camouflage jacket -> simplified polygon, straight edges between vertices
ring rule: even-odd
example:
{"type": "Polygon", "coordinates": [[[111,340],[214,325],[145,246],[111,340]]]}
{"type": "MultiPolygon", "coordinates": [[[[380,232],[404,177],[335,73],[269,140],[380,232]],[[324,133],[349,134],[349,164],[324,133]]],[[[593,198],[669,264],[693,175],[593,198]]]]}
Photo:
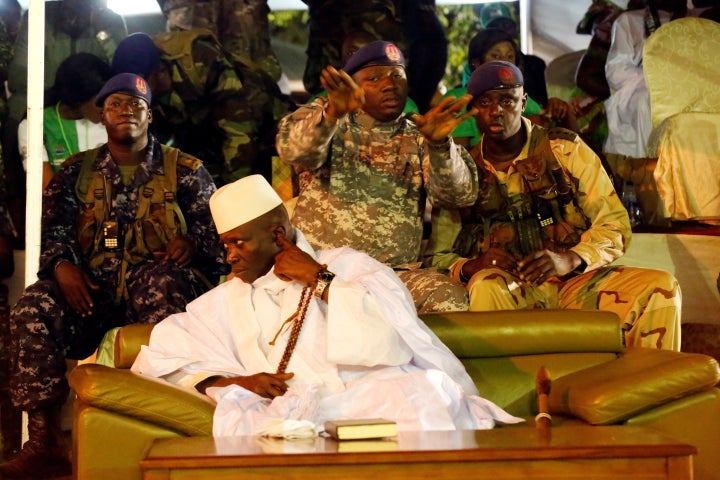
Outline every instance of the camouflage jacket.
{"type": "Polygon", "coordinates": [[[282,73],[282,69],[271,45],[268,17],[269,9],[267,0],[158,0],[168,20],[166,30],[187,30],[203,28],[213,32],[227,51],[252,60],[263,68],[268,75],[275,81],[279,80],[282,73]]]}
{"type": "Polygon", "coordinates": [[[522,151],[506,172],[497,171],[482,155],[482,142],[472,150],[479,172],[479,190],[477,202],[472,207],[460,210],[460,214],[454,221],[442,226],[434,225],[428,253],[433,255],[432,266],[457,272],[465,259],[477,256],[492,247],[504,249],[519,259],[532,252],[543,249],[554,251],[574,251],[583,259],[589,270],[606,265],[623,255],[629,244],[631,233],[628,215],[598,157],[574,132],[559,128],[547,130],[523,118],[523,128],[527,129],[528,139],[522,151]]]}
{"type": "Polygon", "coordinates": [[[172,135],[175,147],[204,160],[206,167],[218,184],[224,184],[253,173],[266,173],[270,171],[276,130],[277,86],[262,71],[243,64],[223,50],[215,36],[205,30],[163,32],[153,38],[162,56],[171,69],[172,91],[153,100],[154,126],[163,139],[172,135]]]}
{"type": "MultiPolygon", "coordinates": [[[[43,194],[42,233],[39,279],[52,278],[54,268],[60,260],[67,260],[83,267],[95,282],[105,290],[111,291],[117,287],[118,274],[123,262],[123,252],[106,256],[101,263],[93,268],[88,267],[85,259],[93,255],[83,254],[78,237],[78,223],[86,205],[78,197],[76,186],[82,170],[84,152],[69,158],[55,175],[43,194]]],[[[223,250],[209,212],[209,199],[216,188],[205,168],[201,164],[192,169],[178,162],[176,199],[187,226],[186,237],[194,243],[195,251],[192,265],[209,277],[216,277],[227,270],[223,250]]],[[[139,195],[143,194],[143,187],[151,180],[152,176],[164,174],[164,162],[160,145],[151,137],[146,158],[137,168],[128,184],[123,184],[118,166],[105,146],[99,149],[94,167],[103,171],[112,190],[111,199],[113,217],[122,225],[132,225],[136,219],[139,195]]]]}
{"type": "Polygon", "coordinates": [[[419,132],[414,123],[403,116],[392,122],[380,124],[363,112],[350,114],[334,123],[328,122],[323,114],[327,99],[320,98],[285,117],[280,124],[277,144],[280,157],[300,174],[300,193],[293,216],[293,223],[303,231],[311,244],[320,249],[348,246],[365,252],[383,263],[397,265],[418,261],[423,230],[423,219],[427,197],[432,203],[453,207],[467,206],[473,203],[477,194],[477,170],[468,152],[450,140],[445,144],[430,146],[419,132]]]}

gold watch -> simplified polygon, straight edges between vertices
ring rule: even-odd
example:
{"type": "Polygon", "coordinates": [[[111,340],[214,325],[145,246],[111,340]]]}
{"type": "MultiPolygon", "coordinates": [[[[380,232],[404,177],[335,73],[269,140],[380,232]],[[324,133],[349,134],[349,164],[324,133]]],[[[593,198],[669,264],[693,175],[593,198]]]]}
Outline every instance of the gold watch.
{"type": "Polygon", "coordinates": [[[328,287],[334,278],[335,274],[326,269],[321,269],[318,273],[316,277],[316,285],[313,293],[316,297],[321,298],[328,287]]]}

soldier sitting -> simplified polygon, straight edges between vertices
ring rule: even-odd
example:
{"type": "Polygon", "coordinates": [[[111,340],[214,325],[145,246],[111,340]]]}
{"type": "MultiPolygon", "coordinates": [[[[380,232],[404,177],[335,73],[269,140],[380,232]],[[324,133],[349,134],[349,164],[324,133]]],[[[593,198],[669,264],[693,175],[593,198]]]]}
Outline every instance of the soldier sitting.
{"type": "Polygon", "coordinates": [[[574,132],[561,128],[546,129],[520,116],[527,101],[522,73],[513,63],[492,60],[474,71],[468,84],[477,126],[482,135],[480,143],[470,151],[478,167],[480,185],[477,200],[472,207],[460,210],[454,228],[434,228],[429,249],[434,251],[431,264],[437,268],[448,268],[452,277],[467,285],[471,311],[552,308],[612,310],[622,318],[626,346],[680,350],[681,291],[677,279],[666,271],[610,265],[626,251],[632,235],[628,215],[598,157],[574,132]]]}
{"type": "Polygon", "coordinates": [[[42,223],[42,251],[37,282],[26,288],[10,315],[10,387],[13,404],[28,412],[29,440],[15,457],[0,465],[0,478],[43,478],[69,474],[71,470],[60,432],[60,409],[70,391],[65,376],[65,359],[83,359],[93,353],[106,331],[113,327],[137,322],[154,323],[174,313],[184,311],[186,304],[207,290],[227,268],[223,250],[209,212],[209,198],[216,188],[200,160],[161,144],[149,133],[151,92],[143,78],[130,74],[122,74],[111,78],[97,96],[96,103],[102,107],[102,121],[107,130],[108,142],[100,148],[79,153],[69,158],[44,192],[42,223]]]}
{"type": "Polygon", "coordinates": [[[363,46],[351,57],[341,72],[329,65],[322,73],[322,83],[329,95],[301,107],[281,121],[277,142],[279,156],[299,174],[300,190],[292,221],[304,231],[311,245],[320,249],[348,246],[365,252],[377,260],[393,267],[408,287],[420,312],[467,310],[467,296],[462,286],[433,270],[419,268],[426,198],[434,203],[457,207],[474,203],[477,194],[476,168],[467,151],[453,142],[449,135],[457,124],[475,113],[460,114],[470,98],[447,99],[423,115],[416,115],[413,120],[402,114],[408,92],[403,55],[393,43],[376,41],[363,46]]]}
{"type": "Polygon", "coordinates": [[[182,150],[205,160],[207,167],[218,186],[248,175],[259,173],[270,179],[277,122],[284,112],[278,87],[263,70],[227,53],[212,33],[202,29],[161,33],[153,38],[143,33],[133,33],[120,42],[113,58],[112,65],[114,71],[132,73],[145,77],[154,94],[153,115],[154,130],[162,140],[172,139],[173,144],[182,150]]]}

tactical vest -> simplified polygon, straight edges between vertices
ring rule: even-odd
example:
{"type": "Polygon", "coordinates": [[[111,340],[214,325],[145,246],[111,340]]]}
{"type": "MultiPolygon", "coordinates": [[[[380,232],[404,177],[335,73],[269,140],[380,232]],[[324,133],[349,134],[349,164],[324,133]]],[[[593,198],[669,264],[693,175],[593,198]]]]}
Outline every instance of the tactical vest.
{"type": "Polygon", "coordinates": [[[523,189],[520,193],[507,194],[494,175],[480,165],[479,170],[479,192],[477,202],[471,207],[461,209],[462,227],[455,241],[454,250],[462,256],[473,257],[493,247],[502,247],[519,259],[531,253],[545,248],[555,251],[565,251],[578,243],[582,233],[590,227],[590,221],[578,206],[576,187],[551,148],[550,140],[561,139],[574,142],[577,136],[574,132],[560,128],[543,129],[533,128],[529,141],[528,158],[516,161],[516,168],[521,173],[523,189]]]}
{"type": "Polygon", "coordinates": [[[187,228],[183,214],[177,202],[177,164],[182,165],[193,170],[197,169],[201,163],[198,159],[185,155],[181,155],[179,150],[162,145],[161,148],[164,160],[164,175],[151,174],[150,182],[138,187],[138,198],[137,211],[134,221],[128,225],[121,225],[119,232],[119,248],[113,251],[104,246],[103,224],[110,216],[113,194],[107,190],[113,187],[105,178],[100,170],[95,169],[95,161],[100,148],[86,151],[82,157],[82,165],[75,187],[76,194],[82,207],[78,222],[78,240],[84,259],[91,269],[100,267],[106,259],[122,257],[122,266],[118,274],[118,284],[117,301],[121,295],[127,296],[124,280],[127,267],[154,258],[153,252],[165,252],[168,241],[176,236],[186,234],[187,228]]]}

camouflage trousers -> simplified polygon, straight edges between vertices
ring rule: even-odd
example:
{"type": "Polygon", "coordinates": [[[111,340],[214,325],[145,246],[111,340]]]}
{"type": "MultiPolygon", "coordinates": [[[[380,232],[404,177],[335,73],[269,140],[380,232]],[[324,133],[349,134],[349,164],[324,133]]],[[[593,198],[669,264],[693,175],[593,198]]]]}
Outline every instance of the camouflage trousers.
{"type": "Polygon", "coordinates": [[[409,290],[415,304],[418,314],[437,312],[468,311],[468,296],[464,286],[454,281],[447,275],[442,274],[433,268],[416,268],[414,269],[396,269],[396,274],[409,290]]]}
{"type": "Polygon", "coordinates": [[[107,330],[130,323],[155,323],[172,314],[184,311],[186,304],[207,289],[189,269],[180,269],[168,261],[146,263],[128,268],[126,279],[129,300],[118,304],[114,301],[115,289],[91,291],[94,305],[92,315],[82,317],[71,310],[55,280],[41,280],[27,287],[10,313],[10,341],[9,350],[11,361],[9,382],[13,404],[24,410],[30,410],[64,402],[70,392],[66,379],[66,359],[80,359],[88,357],[94,352],[107,330]]]}
{"type": "Polygon", "coordinates": [[[631,347],[646,347],[679,351],[681,336],[680,320],[681,314],[681,290],[676,278],[665,271],[623,266],[608,266],[585,273],[563,282],[553,278],[540,285],[534,286],[505,271],[495,268],[478,271],[468,283],[471,311],[480,311],[549,308],[584,309],[610,311],[617,313],[622,322],[626,346],[631,347]]]}

